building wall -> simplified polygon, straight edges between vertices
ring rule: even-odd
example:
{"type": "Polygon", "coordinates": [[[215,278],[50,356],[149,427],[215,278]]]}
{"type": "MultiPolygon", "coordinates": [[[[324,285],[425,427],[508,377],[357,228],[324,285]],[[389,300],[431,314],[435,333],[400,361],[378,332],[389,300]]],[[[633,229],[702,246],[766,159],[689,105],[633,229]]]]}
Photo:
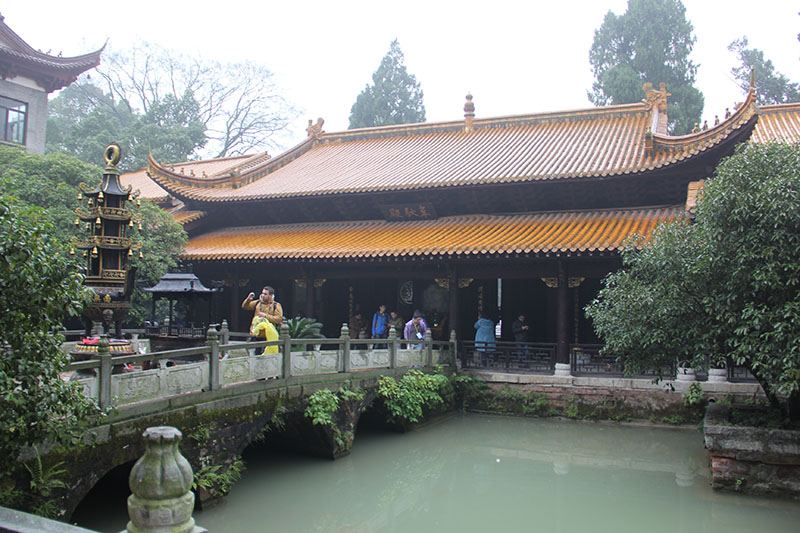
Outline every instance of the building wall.
{"type": "Polygon", "coordinates": [[[38,87],[34,81],[26,78],[17,77],[10,80],[0,79],[0,95],[16,100],[28,103],[26,122],[26,130],[25,145],[29,152],[44,154],[47,116],[47,95],[43,88],[38,87]]]}

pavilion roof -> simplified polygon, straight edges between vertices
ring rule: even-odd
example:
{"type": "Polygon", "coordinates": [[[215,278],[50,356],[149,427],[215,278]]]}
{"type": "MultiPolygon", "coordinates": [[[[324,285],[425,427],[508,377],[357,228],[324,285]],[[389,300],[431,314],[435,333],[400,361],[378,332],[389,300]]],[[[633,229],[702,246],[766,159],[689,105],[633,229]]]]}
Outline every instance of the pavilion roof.
{"type": "Polygon", "coordinates": [[[37,51],[28,44],[5,23],[4,17],[0,14],[0,76],[7,78],[21,76],[33,79],[49,93],[62,88],[72,83],[82,73],[98,65],[104,47],[96,51],[81,56],[69,57],[54,56],[37,51]]]}
{"type": "Polygon", "coordinates": [[[166,273],[158,282],[155,286],[149,288],[145,288],[144,291],[153,293],[158,295],[183,294],[208,294],[216,291],[209,288],[202,284],[198,277],[192,273],[166,273]]]}
{"type": "Polygon", "coordinates": [[[309,138],[276,158],[255,162],[240,173],[212,180],[189,176],[150,159],[148,173],[157,184],[179,199],[196,203],[229,202],[373,192],[454,187],[502,183],[585,179],[642,173],[687,161],[719,145],[742,129],[751,127],[758,111],[753,90],[731,116],[710,129],[683,136],[666,136],[666,91],[649,90],[647,99],[638,103],[570,111],[473,120],[367,128],[327,134],[320,126],[309,126],[309,138]]]}
{"type": "Polygon", "coordinates": [[[224,228],[192,238],[181,257],[186,260],[213,261],[281,261],[394,260],[431,257],[470,258],[485,256],[529,256],[555,254],[582,254],[589,255],[620,250],[627,238],[635,234],[649,236],[658,223],[686,216],[685,205],[647,208],[562,212],[547,212],[503,215],[466,215],[440,218],[435,220],[390,222],[381,220],[309,223],[224,228]]]}

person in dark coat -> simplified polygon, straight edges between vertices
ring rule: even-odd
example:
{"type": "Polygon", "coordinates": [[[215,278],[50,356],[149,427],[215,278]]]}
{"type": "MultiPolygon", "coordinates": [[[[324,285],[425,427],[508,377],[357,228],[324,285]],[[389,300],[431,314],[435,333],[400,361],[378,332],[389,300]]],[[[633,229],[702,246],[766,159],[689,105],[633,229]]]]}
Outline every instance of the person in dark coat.
{"type": "Polygon", "coordinates": [[[516,352],[518,361],[528,357],[530,353],[527,344],[529,341],[529,326],[526,320],[526,316],[523,314],[519,314],[518,318],[512,324],[512,331],[516,344],[516,352]]]}

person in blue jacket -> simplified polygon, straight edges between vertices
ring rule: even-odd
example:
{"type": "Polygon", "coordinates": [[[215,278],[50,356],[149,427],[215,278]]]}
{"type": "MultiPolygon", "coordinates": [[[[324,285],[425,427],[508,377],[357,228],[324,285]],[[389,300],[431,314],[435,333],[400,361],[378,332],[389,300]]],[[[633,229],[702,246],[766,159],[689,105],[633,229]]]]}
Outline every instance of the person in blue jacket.
{"type": "MultiPolygon", "coordinates": [[[[381,304],[373,316],[372,322],[371,337],[374,339],[383,339],[387,338],[388,330],[388,316],[385,305],[381,304]]],[[[386,344],[378,344],[374,347],[378,349],[386,348],[386,344]]]]}
{"type": "Polygon", "coordinates": [[[493,321],[486,316],[483,312],[479,312],[478,319],[474,325],[476,330],[475,341],[475,349],[480,353],[481,359],[481,366],[486,367],[488,362],[488,353],[495,351],[495,326],[493,321]]]}

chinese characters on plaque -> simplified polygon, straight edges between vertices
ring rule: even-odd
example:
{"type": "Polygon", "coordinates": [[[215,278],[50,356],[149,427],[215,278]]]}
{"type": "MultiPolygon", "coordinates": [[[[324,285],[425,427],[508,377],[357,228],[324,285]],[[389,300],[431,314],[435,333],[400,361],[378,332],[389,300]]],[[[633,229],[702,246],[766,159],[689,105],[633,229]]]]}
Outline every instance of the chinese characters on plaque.
{"type": "Polygon", "coordinates": [[[430,220],[438,218],[432,204],[427,203],[414,203],[412,204],[407,204],[385,205],[381,207],[384,217],[388,221],[423,220],[430,220]]]}

